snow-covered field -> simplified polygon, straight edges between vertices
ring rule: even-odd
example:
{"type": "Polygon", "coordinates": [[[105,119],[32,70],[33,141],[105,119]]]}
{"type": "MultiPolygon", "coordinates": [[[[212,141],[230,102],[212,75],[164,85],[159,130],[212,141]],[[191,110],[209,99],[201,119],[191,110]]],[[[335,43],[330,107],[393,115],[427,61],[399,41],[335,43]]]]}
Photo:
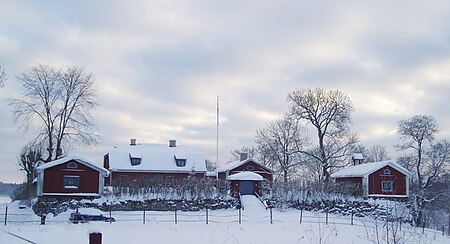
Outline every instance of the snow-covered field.
{"type": "MultiPolygon", "coordinates": [[[[93,222],[85,224],[72,224],[68,222],[70,211],[54,216],[47,216],[46,225],[39,225],[39,219],[30,208],[19,209],[19,203],[8,203],[8,225],[1,224],[0,231],[0,243],[30,243],[22,239],[37,243],[88,243],[88,236],[90,232],[101,232],[103,237],[103,243],[226,243],[349,243],[377,243],[377,231],[379,243],[386,243],[386,227],[380,221],[377,228],[373,219],[354,219],[354,225],[350,225],[350,217],[329,215],[328,225],[325,224],[325,214],[314,212],[302,212],[302,223],[299,223],[300,214],[298,210],[290,209],[284,211],[273,209],[273,224],[270,223],[270,211],[261,209],[249,208],[242,212],[242,224],[239,224],[239,211],[233,209],[208,211],[209,224],[206,224],[206,212],[177,212],[177,224],[175,224],[175,212],[145,212],[146,224],[143,223],[144,215],[143,211],[129,212],[112,212],[112,216],[116,218],[116,223],[93,222]]],[[[432,230],[426,230],[422,235],[422,230],[404,225],[401,231],[388,225],[389,235],[393,239],[392,230],[398,231],[394,234],[400,243],[450,243],[450,238],[432,230]]],[[[0,221],[4,219],[5,204],[1,204],[0,209],[0,221]]],[[[103,214],[109,217],[109,212],[103,214]]]]}

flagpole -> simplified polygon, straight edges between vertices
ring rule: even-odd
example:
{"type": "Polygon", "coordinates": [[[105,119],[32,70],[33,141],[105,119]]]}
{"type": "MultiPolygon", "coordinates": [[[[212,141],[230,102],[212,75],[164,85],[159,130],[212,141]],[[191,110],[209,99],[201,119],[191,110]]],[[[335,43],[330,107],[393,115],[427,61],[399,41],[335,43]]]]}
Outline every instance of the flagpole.
{"type": "Polygon", "coordinates": [[[216,167],[220,166],[219,165],[218,161],[218,157],[219,151],[218,153],[219,143],[219,96],[217,96],[217,101],[216,105],[217,109],[216,120],[217,124],[216,131],[216,167]]]}

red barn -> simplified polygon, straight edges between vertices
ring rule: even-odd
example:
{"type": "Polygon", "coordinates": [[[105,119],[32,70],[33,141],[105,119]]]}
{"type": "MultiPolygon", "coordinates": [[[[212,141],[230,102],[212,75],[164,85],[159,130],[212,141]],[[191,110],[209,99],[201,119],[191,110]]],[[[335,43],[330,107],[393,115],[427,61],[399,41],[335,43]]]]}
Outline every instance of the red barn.
{"type": "Polygon", "coordinates": [[[107,170],[100,166],[98,166],[89,160],[79,156],[68,156],[42,165],[36,168],[37,176],[37,196],[70,197],[74,197],[78,198],[83,197],[98,197],[103,194],[104,180],[108,173],[107,170]]]}
{"type": "Polygon", "coordinates": [[[361,192],[364,197],[402,198],[406,198],[409,197],[409,182],[410,172],[399,164],[393,161],[384,161],[380,162],[361,164],[349,167],[334,173],[330,177],[339,183],[350,183],[358,186],[361,192]]]}
{"type": "Polygon", "coordinates": [[[169,145],[165,144],[138,144],[135,139],[131,139],[129,145],[118,146],[107,153],[104,157],[104,167],[109,170],[110,174],[105,183],[112,186],[125,185],[134,185],[141,186],[150,185],[156,183],[170,183],[190,177],[204,178],[206,171],[205,156],[198,151],[188,147],[177,145],[175,140],[170,140],[169,145]]]}

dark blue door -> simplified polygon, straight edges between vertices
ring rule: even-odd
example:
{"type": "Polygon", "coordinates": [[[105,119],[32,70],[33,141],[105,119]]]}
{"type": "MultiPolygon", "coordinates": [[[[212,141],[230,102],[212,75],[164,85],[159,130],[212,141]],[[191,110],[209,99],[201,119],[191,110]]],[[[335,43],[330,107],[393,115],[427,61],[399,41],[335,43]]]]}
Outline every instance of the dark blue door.
{"type": "Polygon", "coordinates": [[[241,195],[253,195],[254,193],[254,187],[253,182],[249,181],[241,181],[240,183],[239,190],[241,195]]]}

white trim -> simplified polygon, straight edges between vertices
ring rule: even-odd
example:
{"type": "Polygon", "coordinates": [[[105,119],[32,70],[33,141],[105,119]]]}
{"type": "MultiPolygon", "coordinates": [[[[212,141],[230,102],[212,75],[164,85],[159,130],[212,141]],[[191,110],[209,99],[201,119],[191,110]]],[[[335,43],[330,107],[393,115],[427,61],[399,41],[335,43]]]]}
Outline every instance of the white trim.
{"type": "Polygon", "coordinates": [[[63,184],[64,190],[78,190],[80,189],[81,177],[77,175],[63,175],[63,184]],[[78,179],[78,185],[77,183],[76,188],[68,187],[66,185],[66,178],[74,178],[78,179]]]}
{"type": "Polygon", "coordinates": [[[168,170],[149,170],[131,169],[118,169],[114,168],[109,170],[112,173],[136,173],[134,172],[141,173],[176,173],[174,174],[181,173],[186,173],[190,174],[193,172],[197,174],[205,173],[208,171],[199,171],[185,170],[187,171],[175,170],[172,171],[168,170]]]}
{"type": "Polygon", "coordinates": [[[43,194],[43,188],[44,176],[44,172],[39,172],[37,176],[37,196],[42,196],[43,194]]]}
{"type": "Polygon", "coordinates": [[[391,197],[402,198],[406,198],[409,196],[405,195],[394,195],[378,194],[371,194],[367,196],[372,197],[391,197]]]}
{"type": "Polygon", "coordinates": [[[241,161],[233,162],[226,165],[222,167],[216,169],[215,171],[220,173],[223,172],[228,172],[249,162],[252,162],[258,165],[267,172],[264,173],[268,173],[273,174],[273,170],[272,170],[263,164],[256,160],[251,158],[248,158],[248,159],[241,161]]]}
{"type": "Polygon", "coordinates": [[[369,189],[369,179],[368,175],[364,175],[362,179],[363,195],[363,197],[368,197],[369,193],[368,195],[369,189]]]}
{"type": "Polygon", "coordinates": [[[98,191],[99,195],[103,195],[104,187],[105,178],[100,175],[102,174],[99,174],[99,187],[98,191]]]}
{"type": "Polygon", "coordinates": [[[41,196],[101,196],[100,194],[94,193],[45,193],[41,196]]]}

